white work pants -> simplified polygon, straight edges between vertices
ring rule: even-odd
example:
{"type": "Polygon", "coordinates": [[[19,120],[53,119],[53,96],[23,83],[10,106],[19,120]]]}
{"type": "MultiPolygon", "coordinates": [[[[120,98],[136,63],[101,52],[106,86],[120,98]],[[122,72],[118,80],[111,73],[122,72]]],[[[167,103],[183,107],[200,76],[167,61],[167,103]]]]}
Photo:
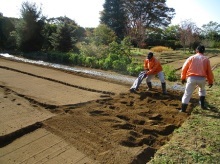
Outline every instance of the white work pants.
{"type": "Polygon", "coordinates": [[[206,81],[205,77],[199,77],[193,76],[188,78],[187,77],[187,81],[184,94],[182,98],[182,104],[188,104],[193,93],[197,85],[198,85],[199,89],[198,93],[200,97],[201,96],[206,96],[205,85],[206,81]]]}
{"type": "MultiPolygon", "coordinates": [[[[164,73],[161,71],[157,74],[159,79],[160,79],[161,83],[165,83],[164,73]]],[[[151,81],[155,76],[153,73],[152,75],[148,75],[146,78],[146,82],[149,83],[147,82],[151,82],[151,81]]]]}

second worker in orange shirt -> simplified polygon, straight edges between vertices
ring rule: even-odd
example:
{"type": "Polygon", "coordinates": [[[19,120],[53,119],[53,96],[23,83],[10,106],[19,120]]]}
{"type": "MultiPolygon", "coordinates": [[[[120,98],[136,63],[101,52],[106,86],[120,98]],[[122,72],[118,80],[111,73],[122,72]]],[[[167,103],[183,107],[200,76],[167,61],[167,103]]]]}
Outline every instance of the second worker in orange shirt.
{"type": "Polygon", "coordinates": [[[196,48],[196,54],[191,56],[187,59],[183,65],[181,75],[182,84],[186,83],[185,91],[183,96],[182,99],[182,105],[180,113],[181,112],[185,112],[188,104],[193,93],[197,85],[199,87],[199,91],[198,92],[200,101],[199,102],[201,106],[201,108],[205,108],[204,102],[205,100],[206,92],[205,88],[206,80],[207,79],[209,87],[211,88],[213,84],[214,77],[211,68],[209,59],[205,56],[204,57],[205,47],[201,45],[196,48]]]}
{"type": "Polygon", "coordinates": [[[161,64],[154,56],[152,52],[149,52],[146,59],[144,61],[144,71],[141,72],[138,77],[134,82],[131,88],[130,87],[130,92],[135,92],[138,88],[144,78],[146,78],[146,82],[148,87],[148,90],[150,90],[152,89],[152,85],[151,80],[156,76],[154,75],[158,75],[159,78],[161,82],[162,89],[162,93],[165,94],[166,94],[166,85],[163,71],[161,64]]]}

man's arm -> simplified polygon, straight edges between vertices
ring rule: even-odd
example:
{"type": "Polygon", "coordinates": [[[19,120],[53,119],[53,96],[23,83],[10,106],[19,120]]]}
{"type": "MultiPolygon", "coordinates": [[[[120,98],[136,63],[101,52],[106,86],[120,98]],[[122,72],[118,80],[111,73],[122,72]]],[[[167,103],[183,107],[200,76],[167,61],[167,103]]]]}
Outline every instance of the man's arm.
{"type": "Polygon", "coordinates": [[[214,80],[214,77],[211,67],[209,59],[207,62],[207,78],[209,85],[212,85],[214,80]]]}

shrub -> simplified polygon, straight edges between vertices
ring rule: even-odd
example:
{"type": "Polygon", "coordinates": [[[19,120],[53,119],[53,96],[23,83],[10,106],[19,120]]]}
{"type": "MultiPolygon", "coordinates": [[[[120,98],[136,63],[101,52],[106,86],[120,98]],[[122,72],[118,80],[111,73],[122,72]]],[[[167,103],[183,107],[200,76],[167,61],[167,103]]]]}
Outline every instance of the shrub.
{"type": "Polygon", "coordinates": [[[165,74],[166,79],[170,81],[177,81],[178,77],[177,79],[177,76],[175,72],[175,70],[172,66],[168,65],[164,65],[166,66],[163,66],[163,70],[165,74]]]}
{"type": "Polygon", "coordinates": [[[51,51],[47,53],[48,60],[51,62],[60,63],[64,62],[63,61],[63,58],[65,53],[55,51],[51,51]]]}
{"type": "Polygon", "coordinates": [[[69,58],[70,62],[69,60],[70,64],[78,65],[76,64],[78,64],[79,56],[78,54],[70,54],[69,58]]]}
{"type": "Polygon", "coordinates": [[[127,68],[127,66],[125,62],[121,60],[116,60],[114,61],[113,62],[113,69],[121,72],[125,72],[127,68]]]}
{"type": "Polygon", "coordinates": [[[161,46],[156,46],[152,48],[149,50],[156,52],[170,51],[172,51],[172,49],[167,47],[161,46]]]}
{"type": "Polygon", "coordinates": [[[109,57],[105,59],[104,62],[103,68],[106,70],[112,69],[112,64],[113,62],[109,57]]]}
{"type": "Polygon", "coordinates": [[[96,58],[94,57],[86,57],[85,60],[85,66],[90,67],[96,68],[97,67],[96,64],[96,58]]]}
{"type": "Polygon", "coordinates": [[[65,64],[69,64],[70,62],[70,58],[71,54],[67,53],[64,53],[62,59],[62,61],[61,62],[65,64]]]}
{"type": "Polygon", "coordinates": [[[105,63],[105,59],[103,58],[98,60],[97,61],[97,65],[100,67],[98,68],[105,69],[105,65],[104,67],[105,63]]]}
{"type": "Polygon", "coordinates": [[[80,66],[84,66],[85,65],[85,61],[86,57],[83,55],[79,55],[78,62],[79,67],[80,66]]]}
{"type": "Polygon", "coordinates": [[[130,74],[128,75],[137,76],[142,70],[143,72],[143,65],[141,64],[131,63],[133,64],[129,64],[127,67],[127,72],[130,74]]]}

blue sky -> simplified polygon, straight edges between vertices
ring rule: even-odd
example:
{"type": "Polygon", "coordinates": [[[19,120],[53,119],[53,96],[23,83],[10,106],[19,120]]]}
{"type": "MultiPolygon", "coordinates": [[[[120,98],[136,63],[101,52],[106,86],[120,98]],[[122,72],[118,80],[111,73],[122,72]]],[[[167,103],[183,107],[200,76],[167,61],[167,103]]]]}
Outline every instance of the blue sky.
{"type": "Polygon", "coordinates": [[[220,0],[167,0],[167,3],[168,7],[171,7],[175,9],[176,13],[176,15],[172,21],[172,24],[179,24],[181,21],[186,20],[190,20],[195,23],[196,23],[197,26],[200,27],[204,24],[206,24],[212,21],[216,22],[220,24],[220,13],[219,8],[220,4],[220,0]]]}
{"type": "MultiPolygon", "coordinates": [[[[77,24],[83,27],[97,27],[99,23],[100,11],[102,11],[105,0],[47,0],[27,0],[31,2],[35,2],[37,6],[42,8],[43,15],[50,17],[48,18],[62,16],[66,16],[73,20],[75,20],[77,24]]],[[[167,0],[168,7],[173,7],[176,11],[176,15],[172,21],[172,24],[178,24],[182,21],[186,20],[190,20],[195,23],[199,27],[212,21],[216,22],[220,24],[220,13],[219,8],[220,4],[220,0],[167,0]]],[[[15,17],[20,18],[20,12],[21,4],[26,0],[0,0],[0,11],[4,16],[9,17],[15,17]]]]}

